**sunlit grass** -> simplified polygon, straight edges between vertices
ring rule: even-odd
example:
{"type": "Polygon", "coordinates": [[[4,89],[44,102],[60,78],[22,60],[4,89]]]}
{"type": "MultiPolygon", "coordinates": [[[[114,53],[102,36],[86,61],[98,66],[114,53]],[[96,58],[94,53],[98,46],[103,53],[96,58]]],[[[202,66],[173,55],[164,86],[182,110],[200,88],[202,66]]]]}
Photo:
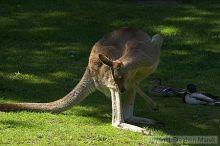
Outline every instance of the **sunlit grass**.
{"type": "Polygon", "coordinates": [[[174,27],[170,26],[159,26],[161,27],[157,27],[155,31],[158,32],[162,33],[160,34],[169,35],[174,35],[178,33],[178,29],[174,27]]]}
{"type": "Polygon", "coordinates": [[[184,22],[191,21],[196,21],[194,22],[199,21],[203,20],[202,19],[201,17],[195,17],[189,16],[186,16],[182,17],[172,17],[174,18],[170,17],[166,19],[166,20],[170,21],[168,20],[173,21],[186,21],[184,22]]]}
{"type": "Polygon", "coordinates": [[[28,32],[33,33],[39,33],[45,31],[48,33],[50,31],[55,31],[60,30],[58,28],[50,27],[35,27],[37,28],[32,28],[29,30],[28,31],[28,32]]]}
{"type": "Polygon", "coordinates": [[[46,13],[42,13],[42,17],[49,17],[50,18],[55,17],[55,18],[59,17],[63,17],[67,15],[67,13],[62,11],[52,11],[54,12],[49,12],[45,14],[46,13]]]}
{"type": "Polygon", "coordinates": [[[9,80],[21,80],[28,83],[37,83],[35,84],[42,83],[53,83],[53,82],[45,78],[39,77],[35,75],[21,73],[18,71],[19,72],[15,72],[10,74],[2,75],[0,73],[1,77],[2,77],[9,80]]]}
{"type": "Polygon", "coordinates": [[[190,52],[186,50],[173,50],[169,53],[171,53],[175,55],[190,55],[190,52]]]}
{"type": "MultiPolygon", "coordinates": [[[[84,73],[92,46],[104,34],[120,27],[125,26],[140,28],[152,35],[159,33],[165,38],[161,53],[161,61],[159,67],[151,77],[160,77],[163,84],[184,88],[189,83],[195,83],[200,90],[219,95],[220,87],[219,83],[220,79],[220,63],[219,10],[220,4],[218,0],[208,1],[204,0],[200,1],[185,2],[177,6],[167,7],[153,7],[145,5],[141,5],[135,1],[103,1],[99,0],[87,1],[74,0],[52,1],[35,0],[23,1],[9,0],[0,2],[0,102],[5,103],[22,101],[29,102],[48,102],[61,98],[71,90],[78,82],[84,73]]],[[[91,95],[80,104],[61,114],[35,113],[24,112],[12,113],[0,113],[0,145],[60,145],[147,145],[152,144],[150,138],[137,133],[116,129],[111,126],[111,100],[97,92],[91,95]]],[[[141,97],[137,96],[135,107],[135,115],[154,119],[165,123],[165,127],[139,125],[153,132],[154,136],[197,135],[219,135],[220,127],[220,108],[207,106],[191,106],[183,104],[181,98],[175,97],[168,98],[160,97],[154,97],[160,107],[160,111],[151,111],[141,97]]],[[[151,87],[147,79],[141,85],[143,90],[147,91],[151,87]]],[[[171,145],[169,142],[163,145],[171,145]]]]}

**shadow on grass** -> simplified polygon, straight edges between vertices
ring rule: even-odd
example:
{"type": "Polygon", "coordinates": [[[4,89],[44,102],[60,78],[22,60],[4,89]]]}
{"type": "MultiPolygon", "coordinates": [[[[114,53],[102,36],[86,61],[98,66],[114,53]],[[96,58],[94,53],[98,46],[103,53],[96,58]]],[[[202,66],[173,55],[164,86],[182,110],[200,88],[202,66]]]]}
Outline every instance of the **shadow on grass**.
{"type": "MultiPolygon", "coordinates": [[[[101,1],[99,0],[86,2],[77,0],[72,1],[68,0],[60,1],[13,1],[0,1],[0,52],[0,95],[6,100],[44,102],[55,100],[69,92],[77,83],[81,77],[87,64],[88,58],[92,45],[105,33],[122,26],[129,26],[143,29],[151,35],[156,33],[160,33],[164,36],[165,40],[162,50],[161,62],[158,69],[153,76],[160,76],[166,83],[170,83],[175,86],[184,87],[187,83],[192,82],[198,85],[201,90],[210,91],[219,95],[220,67],[220,52],[219,48],[220,32],[218,19],[220,15],[220,3],[216,0],[209,2],[205,1],[185,3],[176,7],[152,7],[142,6],[134,1],[125,2],[123,1],[101,1]]],[[[157,112],[145,111],[143,107],[147,106],[138,96],[136,107],[136,114],[162,121],[168,126],[157,129],[172,135],[178,134],[209,135],[219,135],[220,123],[217,117],[219,117],[219,107],[193,107],[182,104],[180,99],[174,98],[169,99],[155,98],[161,106],[161,111],[157,112]],[[166,103],[175,107],[166,107],[166,103]]],[[[99,107],[94,111],[83,111],[78,110],[76,114],[95,117],[105,122],[110,121],[109,115],[111,115],[111,104],[110,100],[106,100],[103,95],[96,93],[86,99],[81,105],[87,107],[99,107]]],[[[145,82],[141,85],[145,88],[150,87],[145,82]]]]}
{"type": "Polygon", "coordinates": [[[23,122],[18,121],[8,120],[6,121],[0,121],[0,124],[3,124],[5,128],[8,128],[6,129],[11,128],[15,128],[19,127],[24,128],[29,128],[35,126],[29,122],[21,121],[23,122]]]}

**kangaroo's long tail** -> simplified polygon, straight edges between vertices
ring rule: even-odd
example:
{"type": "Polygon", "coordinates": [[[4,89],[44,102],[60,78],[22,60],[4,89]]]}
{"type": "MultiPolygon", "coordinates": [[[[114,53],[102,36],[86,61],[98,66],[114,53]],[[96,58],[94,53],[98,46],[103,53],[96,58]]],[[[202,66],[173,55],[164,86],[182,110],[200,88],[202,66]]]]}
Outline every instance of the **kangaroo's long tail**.
{"type": "Polygon", "coordinates": [[[58,113],[63,111],[66,110],[74,105],[79,103],[83,100],[90,94],[96,90],[95,87],[93,80],[91,76],[88,67],[79,83],[75,86],[75,88],[62,98],[58,100],[52,102],[46,103],[23,103],[5,104],[0,104],[0,111],[4,111],[8,112],[13,111],[28,111],[41,112],[45,112],[58,113]]]}

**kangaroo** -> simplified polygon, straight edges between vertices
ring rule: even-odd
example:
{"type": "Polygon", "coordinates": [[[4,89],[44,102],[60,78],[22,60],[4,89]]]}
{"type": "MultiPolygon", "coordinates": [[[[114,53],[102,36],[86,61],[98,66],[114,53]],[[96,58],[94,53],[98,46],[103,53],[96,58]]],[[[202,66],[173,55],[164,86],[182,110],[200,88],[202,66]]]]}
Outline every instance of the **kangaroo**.
{"type": "Polygon", "coordinates": [[[159,34],[154,35],[152,38],[142,30],[130,28],[121,28],[105,35],[95,43],[91,51],[91,52],[86,70],[82,78],[72,91],[59,100],[47,103],[22,103],[0,104],[0,111],[10,112],[11,111],[24,111],[45,112],[58,113],[68,109],[84,100],[89,95],[96,90],[98,90],[105,94],[107,97],[111,97],[112,105],[112,126],[122,129],[138,132],[145,134],[151,134],[143,128],[128,123],[157,124],[158,122],[150,119],[133,116],[134,103],[136,92],[142,96],[149,104],[152,108],[156,107],[155,102],[142,91],[138,85],[140,81],[144,79],[154,72],[159,63],[160,53],[160,49],[162,45],[163,39],[159,34]],[[121,99],[122,95],[125,95],[125,100],[122,106],[121,99]]]}

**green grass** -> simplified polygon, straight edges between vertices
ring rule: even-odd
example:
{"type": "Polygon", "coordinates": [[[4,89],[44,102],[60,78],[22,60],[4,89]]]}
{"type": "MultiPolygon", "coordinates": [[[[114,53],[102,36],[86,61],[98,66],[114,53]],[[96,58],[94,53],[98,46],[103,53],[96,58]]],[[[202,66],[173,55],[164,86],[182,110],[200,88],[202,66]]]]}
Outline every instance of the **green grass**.
{"type": "MultiPolygon", "coordinates": [[[[94,0],[90,1],[70,0],[27,0],[0,0],[0,102],[46,102],[58,99],[64,95],[76,85],[85,70],[92,45],[105,33],[123,26],[141,28],[150,34],[161,33],[165,39],[162,49],[161,62],[157,70],[151,77],[161,77],[164,83],[183,88],[187,83],[195,83],[203,91],[220,94],[220,19],[220,2],[216,0],[187,1],[177,6],[166,7],[156,6],[152,7],[141,5],[135,1],[114,0],[110,1],[94,0]]],[[[14,113],[0,113],[0,145],[16,146],[21,145],[115,145],[146,145],[150,143],[149,137],[136,133],[116,129],[111,126],[111,101],[97,91],[80,104],[63,113],[56,115],[45,113],[30,113],[26,112],[14,113]]],[[[148,109],[148,105],[141,98],[137,96],[135,108],[135,115],[151,118],[165,123],[166,127],[147,127],[155,136],[184,135],[217,135],[220,139],[220,107],[200,106],[191,106],[183,104],[180,98],[174,97],[170,98],[154,97],[160,106],[160,111],[154,112],[148,109]]],[[[142,87],[146,92],[149,87],[148,79],[142,82],[142,87]]],[[[168,143],[164,145],[172,145],[168,143]]]]}

